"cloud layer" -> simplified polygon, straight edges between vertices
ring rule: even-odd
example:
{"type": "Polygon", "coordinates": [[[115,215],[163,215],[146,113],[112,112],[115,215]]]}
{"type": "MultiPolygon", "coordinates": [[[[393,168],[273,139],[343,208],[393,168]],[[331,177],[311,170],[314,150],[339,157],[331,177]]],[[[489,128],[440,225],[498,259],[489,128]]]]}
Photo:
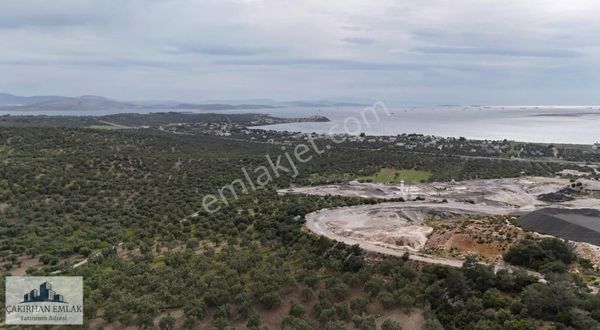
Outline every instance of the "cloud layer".
{"type": "Polygon", "coordinates": [[[0,91],[22,94],[53,94],[74,95],[95,93],[122,99],[178,99],[190,101],[268,97],[283,100],[354,96],[404,104],[473,103],[500,104],[600,104],[600,95],[597,91],[600,81],[600,22],[595,16],[600,10],[600,2],[585,0],[562,1],[532,0],[528,1],[426,0],[323,1],[311,0],[52,0],[0,1],[0,91]]]}

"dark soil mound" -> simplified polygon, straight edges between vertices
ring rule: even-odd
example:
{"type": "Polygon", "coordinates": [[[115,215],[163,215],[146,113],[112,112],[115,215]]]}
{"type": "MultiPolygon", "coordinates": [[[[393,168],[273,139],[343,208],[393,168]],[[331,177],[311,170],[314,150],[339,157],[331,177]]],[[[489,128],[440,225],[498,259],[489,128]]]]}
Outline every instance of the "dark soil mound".
{"type": "Polygon", "coordinates": [[[575,190],[570,188],[565,188],[556,192],[544,194],[537,196],[538,200],[548,202],[562,202],[571,201],[575,199],[572,195],[579,193],[575,190]]]}
{"type": "Polygon", "coordinates": [[[518,223],[523,227],[540,233],[547,234],[566,239],[596,244],[600,244],[600,211],[593,209],[564,209],[548,208],[535,211],[525,215],[519,218],[518,223]]]}
{"type": "Polygon", "coordinates": [[[553,193],[544,194],[537,196],[538,200],[546,202],[563,202],[575,200],[572,196],[558,193],[559,192],[555,192],[553,193]]]}

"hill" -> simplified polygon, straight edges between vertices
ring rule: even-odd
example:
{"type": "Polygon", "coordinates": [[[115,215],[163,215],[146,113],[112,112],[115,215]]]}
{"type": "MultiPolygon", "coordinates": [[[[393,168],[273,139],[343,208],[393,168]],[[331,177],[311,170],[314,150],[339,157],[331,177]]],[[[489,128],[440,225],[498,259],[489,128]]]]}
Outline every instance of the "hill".
{"type": "Polygon", "coordinates": [[[9,110],[36,111],[80,111],[97,110],[120,109],[129,109],[142,108],[142,106],[130,103],[126,103],[109,99],[101,96],[79,96],[81,97],[52,99],[52,100],[25,105],[4,107],[4,109],[9,110]]]}
{"type": "Polygon", "coordinates": [[[162,110],[166,109],[183,110],[205,110],[210,111],[247,109],[248,110],[278,108],[278,106],[255,104],[202,104],[173,102],[137,102],[119,101],[100,96],[88,95],[77,97],[47,96],[37,96],[27,97],[15,96],[11,94],[0,94],[0,107],[2,110],[17,111],[87,111],[104,110],[151,109],[162,110]]]}
{"type": "Polygon", "coordinates": [[[31,97],[23,96],[19,96],[11,94],[5,93],[0,93],[0,106],[15,106],[26,105],[44,102],[60,100],[66,98],[61,96],[29,96],[31,97]]]}
{"type": "Polygon", "coordinates": [[[256,104],[241,104],[237,105],[225,104],[199,104],[181,103],[174,106],[173,105],[173,109],[184,110],[236,110],[240,109],[247,110],[263,109],[267,109],[280,108],[277,106],[266,105],[256,104]]]}

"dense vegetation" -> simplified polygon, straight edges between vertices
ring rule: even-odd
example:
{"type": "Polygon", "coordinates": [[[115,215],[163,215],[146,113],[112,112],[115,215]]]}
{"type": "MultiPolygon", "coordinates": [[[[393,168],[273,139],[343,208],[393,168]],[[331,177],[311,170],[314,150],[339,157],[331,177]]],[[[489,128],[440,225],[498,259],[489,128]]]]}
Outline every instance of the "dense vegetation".
{"type": "Polygon", "coordinates": [[[552,272],[557,273],[566,271],[568,266],[577,259],[575,254],[569,244],[560,239],[554,238],[545,238],[537,239],[527,238],[512,246],[504,256],[504,260],[513,264],[542,271],[547,273],[552,272]]]}
{"type": "Polygon", "coordinates": [[[26,273],[45,274],[59,270],[65,274],[85,276],[85,328],[105,325],[171,328],[176,327],[227,329],[231,327],[302,329],[320,328],[342,329],[349,324],[359,329],[373,329],[379,321],[383,329],[398,329],[397,320],[379,320],[376,314],[399,315],[403,312],[423,314],[425,329],[535,329],[543,319],[554,323],[557,327],[592,328],[600,326],[600,297],[586,293],[586,288],[575,275],[548,275],[548,284],[535,283],[535,279],[522,272],[497,272],[470,259],[462,269],[419,265],[403,259],[368,256],[358,247],[347,246],[308,234],[302,228],[304,214],[326,207],[371,203],[376,201],[337,197],[280,196],[274,189],[296,183],[330,182],[371,174],[384,167],[430,170],[434,179],[513,176],[523,172],[545,174],[556,170],[559,165],[436,156],[334,147],[302,166],[296,179],[284,174],[264,188],[231,201],[215,214],[202,211],[201,197],[243,176],[240,169],[265,165],[265,155],[281,154],[280,146],[212,136],[172,134],[152,129],[106,131],[82,128],[12,127],[0,128],[0,254],[5,272],[15,272],[33,260],[26,273]],[[88,256],[90,262],[74,269],[70,266],[88,256]]]}

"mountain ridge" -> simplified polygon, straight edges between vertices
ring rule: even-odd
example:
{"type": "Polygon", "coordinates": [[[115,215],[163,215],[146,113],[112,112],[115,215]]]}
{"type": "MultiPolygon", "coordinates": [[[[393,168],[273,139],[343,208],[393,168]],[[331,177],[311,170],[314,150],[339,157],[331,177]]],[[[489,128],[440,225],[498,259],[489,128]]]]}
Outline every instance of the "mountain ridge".
{"type": "Polygon", "coordinates": [[[269,99],[231,100],[209,101],[202,103],[171,101],[122,101],[96,95],[86,95],[71,97],[49,95],[31,96],[20,96],[7,93],[0,93],[0,110],[9,111],[84,111],[107,110],[124,110],[128,109],[135,110],[143,109],[154,110],[202,110],[213,111],[224,110],[244,110],[271,109],[287,107],[329,107],[352,106],[364,106],[365,104],[352,102],[345,99],[338,99],[310,101],[286,101],[280,102],[269,99]]]}

